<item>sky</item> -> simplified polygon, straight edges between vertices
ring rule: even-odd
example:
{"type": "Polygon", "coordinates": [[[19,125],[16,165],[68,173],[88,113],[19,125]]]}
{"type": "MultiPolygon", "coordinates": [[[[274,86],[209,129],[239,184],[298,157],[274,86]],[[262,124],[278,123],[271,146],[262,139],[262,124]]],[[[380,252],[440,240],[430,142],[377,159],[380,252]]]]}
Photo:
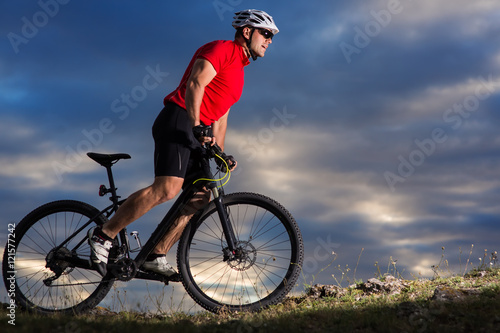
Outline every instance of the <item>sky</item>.
{"type": "MultiPolygon", "coordinates": [[[[440,273],[462,274],[468,267],[478,267],[491,252],[500,250],[500,3],[495,0],[439,0],[259,1],[237,0],[193,1],[98,1],[43,0],[0,2],[0,227],[0,249],[7,240],[7,223],[18,223],[28,212],[48,201],[63,199],[82,200],[102,209],[109,201],[97,196],[98,186],[106,181],[104,169],[86,157],[87,151],[129,153],[133,159],[119,162],[113,169],[120,193],[125,197],[153,181],[153,142],[150,129],[162,106],[163,98],[177,86],[195,50],[211,40],[233,38],[232,18],[235,11],[250,8],[263,9],[273,16],[280,31],[263,57],[245,68],[245,87],[241,99],[231,108],[225,150],[236,157],[238,165],[225,192],[251,191],[271,196],[289,209],[299,224],[305,241],[305,262],[298,290],[310,283],[344,284],[386,273],[397,273],[408,279],[433,276],[437,265],[440,273]]],[[[164,290],[172,300],[167,309],[189,304],[181,286],[167,287],[142,281],[119,285],[127,294],[125,302],[132,307],[144,300],[148,309],[155,310],[150,290],[164,290]]],[[[144,243],[168,208],[169,203],[154,209],[127,229],[140,231],[144,243]]],[[[175,251],[170,251],[169,260],[175,263],[175,251]]],[[[4,287],[0,293],[1,302],[6,300],[4,287]]]]}

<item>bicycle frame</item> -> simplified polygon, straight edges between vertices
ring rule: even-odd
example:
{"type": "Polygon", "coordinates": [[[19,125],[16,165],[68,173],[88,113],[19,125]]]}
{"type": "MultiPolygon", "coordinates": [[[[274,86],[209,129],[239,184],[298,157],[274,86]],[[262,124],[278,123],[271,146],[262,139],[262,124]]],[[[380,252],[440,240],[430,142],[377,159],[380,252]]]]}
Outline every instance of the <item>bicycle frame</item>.
{"type": "Polygon", "coordinates": [[[170,228],[183,210],[196,193],[206,187],[211,190],[214,197],[213,201],[216,205],[220,220],[230,252],[235,252],[235,245],[236,241],[233,229],[226,212],[222,204],[222,197],[217,188],[215,181],[211,180],[214,178],[209,165],[208,158],[204,157],[202,161],[202,167],[203,173],[199,175],[202,177],[196,181],[191,183],[185,188],[152,234],[152,235],[144,245],[134,260],[138,268],[144,263],[146,258],[153,250],[170,228]]]}
{"type": "MultiPolygon", "coordinates": [[[[196,193],[205,188],[209,189],[213,195],[213,200],[218,213],[223,231],[230,253],[234,254],[236,249],[235,245],[237,241],[230,220],[222,202],[222,197],[223,191],[219,191],[210,168],[209,160],[210,158],[206,152],[202,158],[201,162],[202,166],[202,171],[197,174],[200,178],[193,182],[189,181],[188,185],[184,189],[154,231],[151,236],[140,250],[136,257],[132,260],[137,268],[140,268],[145,261],[148,255],[152,252],[180,215],[183,210],[189,203],[196,193]]],[[[113,203],[101,211],[77,230],[55,249],[55,252],[66,244],[77,234],[86,228],[100,216],[104,214],[108,218],[112,215],[125,200],[118,201],[120,197],[117,195],[110,164],[105,166],[107,170],[108,178],[110,185],[110,189],[104,192],[111,193],[110,199],[113,203]]],[[[128,236],[125,228],[119,232],[119,244],[120,254],[129,259],[131,251],[129,245],[128,236]]],[[[131,278],[154,280],[159,280],[167,283],[172,280],[164,276],[154,273],[136,271],[131,278]]],[[[94,270],[90,262],[70,255],[70,257],[61,258],[69,262],[77,267],[94,270]]],[[[111,271],[123,267],[123,265],[109,263],[108,267],[111,271]]],[[[77,244],[76,248],[80,246],[86,240],[86,238],[77,244]]]]}

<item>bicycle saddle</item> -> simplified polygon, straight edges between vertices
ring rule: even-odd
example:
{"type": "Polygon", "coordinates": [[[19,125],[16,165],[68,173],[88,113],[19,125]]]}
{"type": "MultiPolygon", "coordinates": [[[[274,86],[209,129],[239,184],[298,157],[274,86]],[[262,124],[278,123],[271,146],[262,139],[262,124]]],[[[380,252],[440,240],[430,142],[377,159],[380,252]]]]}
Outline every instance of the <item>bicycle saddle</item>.
{"type": "Polygon", "coordinates": [[[87,153],[87,154],[90,158],[98,163],[103,166],[106,167],[110,166],[117,162],[121,159],[129,159],[132,157],[128,154],[123,153],[113,154],[103,154],[91,152],[87,153]]]}

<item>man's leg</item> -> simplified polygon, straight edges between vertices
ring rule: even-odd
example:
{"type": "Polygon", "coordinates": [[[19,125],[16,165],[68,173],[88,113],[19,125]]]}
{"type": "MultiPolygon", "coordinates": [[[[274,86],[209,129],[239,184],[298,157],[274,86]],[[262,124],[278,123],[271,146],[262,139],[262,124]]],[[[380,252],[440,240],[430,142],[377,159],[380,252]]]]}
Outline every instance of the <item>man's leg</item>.
{"type": "Polygon", "coordinates": [[[188,203],[172,226],[167,232],[163,238],[153,251],[153,253],[158,254],[166,254],[172,247],[180,238],[185,227],[191,218],[197,211],[205,206],[209,202],[210,198],[210,191],[206,190],[207,191],[201,191],[195,194],[189,203],[188,203]]]}
{"type": "MultiPolygon", "coordinates": [[[[108,261],[109,252],[111,247],[111,241],[121,230],[157,205],[175,197],[182,188],[183,178],[166,176],[156,177],[154,183],[150,186],[134,193],[123,203],[112,218],[100,228],[96,227],[89,230],[89,244],[91,248],[91,258],[99,273],[104,277],[107,272],[106,265],[108,261]]],[[[171,275],[175,272],[171,266],[167,264],[165,259],[165,264],[171,268],[166,274],[171,275]]],[[[165,274],[164,269],[159,272],[165,274]]]]}
{"type": "Polygon", "coordinates": [[[150,186],[136,192],[131,195],[120,207],[114,215],[102,228],[103,233],[112,238],[113,238],[125,227],[142,216],[154,207],[175,197],[180,192],[184,180],[183,178],[168,176],[160,176],[155,178],[154,183],[150,186]]]}
{"type": "Polygon", "coordinates": [[[160,242],[146,260],[142,267],[147,270],[162,274],[169,277],[174,275],[178,272],[167,262],[166,254],[171,248],[180,238],[185,227],[196,211],[208,203],[210,196],[210,191],[198,192],[186,206],[160,242]]]}

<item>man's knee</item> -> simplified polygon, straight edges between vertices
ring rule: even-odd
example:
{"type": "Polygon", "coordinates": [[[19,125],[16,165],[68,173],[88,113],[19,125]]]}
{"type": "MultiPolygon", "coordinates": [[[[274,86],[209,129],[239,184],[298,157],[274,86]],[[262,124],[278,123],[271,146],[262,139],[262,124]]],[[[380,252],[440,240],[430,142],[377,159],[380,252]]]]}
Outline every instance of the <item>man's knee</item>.
{"type": "Polygon", "coordinates": [[[158,204],[160,204],[175,198],[182,188],[183,179],[175,177],[157,177],[152,185],[152,189],[156,196],[158,204]]]}
{"type": "Polygon", "coordinates": [[[161,192],[157,194],[157,204],[161,204],[166,202],[169,201],[175,197],[175,196],[176,195],[171,192],[161,192]]]}

